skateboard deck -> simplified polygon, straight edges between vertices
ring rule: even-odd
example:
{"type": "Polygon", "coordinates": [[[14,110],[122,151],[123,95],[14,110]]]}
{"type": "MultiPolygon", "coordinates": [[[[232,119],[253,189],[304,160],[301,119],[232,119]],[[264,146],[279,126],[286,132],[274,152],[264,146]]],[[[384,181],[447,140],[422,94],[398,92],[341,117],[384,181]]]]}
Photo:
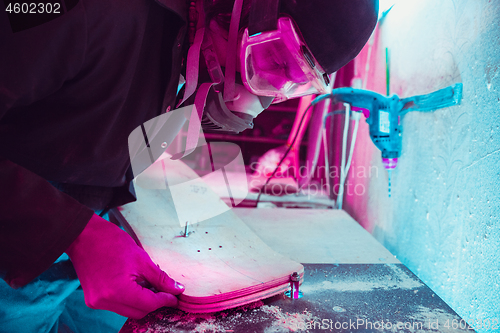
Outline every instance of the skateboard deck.
{"type": "Polygon", "coordinates": [[[291,274],[295,272],[300,274],[300,284],[303,279],[303,266],[275,252],[253,233],[203,180],[181,160],[172,160],[165,154],[136,178],[135,185],[137,201],[123,206],[120,210],[122,224],[140,244],[157,264],[171,277],[186,286],[185,292],[179,296],[179,308],[189,312],[213,312],[243,305],[284,292],[289,288],[291,274]],[[189,211],[188,215],[179,211],[180,209],[189,211]],[[179,220],[181,216],[190,221],[179,220]]]}

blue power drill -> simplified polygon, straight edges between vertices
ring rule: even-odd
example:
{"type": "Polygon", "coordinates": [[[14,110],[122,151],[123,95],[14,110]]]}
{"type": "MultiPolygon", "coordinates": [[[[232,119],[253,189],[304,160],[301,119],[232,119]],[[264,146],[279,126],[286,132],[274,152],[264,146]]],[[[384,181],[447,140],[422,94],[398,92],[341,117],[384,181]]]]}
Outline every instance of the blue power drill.
{"type": "Polygon", "coordinates": [[[331,94],[319,96],[311,104],[315,104],[324,99],[328,98],[332,99],[332,104],[339,103],[347,103],[351,105],[353,111],[359,112],[366,110],[365,116],[367,116],[366,122],[369,124],[369,131],[371,139],[375,145],[381,152],[383,165],[388,170],[389,176],[389,197],[390,195],[390,178],[391,172],[396,166],[401,153],[402,131],[402,126],[401,117],[410,111],[418,111],[427,112],[442,108],[459,104],[461,100],[463,87],[460,82],[454,85],[425,95],[421,95],[400,99],[397,95],[385,96],[371,91],[349,88],[343,88],[333,89],[331,94]]]}

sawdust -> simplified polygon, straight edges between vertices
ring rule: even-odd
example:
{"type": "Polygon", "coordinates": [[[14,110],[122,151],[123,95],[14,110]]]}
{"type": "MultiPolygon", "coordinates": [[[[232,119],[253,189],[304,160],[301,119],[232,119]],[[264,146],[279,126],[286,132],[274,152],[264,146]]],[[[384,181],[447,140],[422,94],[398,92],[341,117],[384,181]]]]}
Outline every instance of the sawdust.
{"type": "Polygon", "coordinates": [[[193,332],[198,333],[202,333],[211,332],[215,333],[222,332],[226,332],[226,330],[222,325],[218,324],[215,323],[215,318],[205,322],[201,323],[196,326],[193,330],[193,332]]]}
{"type": "Polygon", "coordinates": [[[186,332],[201,333],[208,333],[247,332],[248,328],[260,324],[264,324],[266,333],[306,332],[309,324],[317,319],[312,313],[306,310],[302,312],[294,313],[284,312],[279,306],[265,305],[261,300],[244,306],[216,313],[197,314],[193,313],[187,313],[177,310],[171,310],[167,313],[160,311],[148,317],[148,329],[142,329],[136,326],[133,331],[135,333],[143,332],[156,333],[164,333],[171,332],[182,333],[186,332]]]}
{"type": "Polygon", "coordinates": [[[131,325],[134,333],[169,333],[173,332],[180,333],[188,332],[199,333],[205,333],[236,332],[233,328],[245,321],[249,323],[257,323],[262,321],[261,318],[242,318],[244,312],[258,311],[260,307],[265,304],[261,301],[257,301],[252,303],[235,308],[214,313],[187,313],[180,310],[170,309],[166,311],[159,310],[140,321],[132,321],[131,325]],[[143,328],[145,320],[147,323],[147,329],[143,328]]]}
{"type": "Polygon", "coordinates": [[[422,287],[423,285],[418,279],[410,275],[396,265],[386,265],[394,272],[379,277],[377,276],[368,276],[363,278],[357,277],[350,279],[345,278],[341,280],[337,279],[333,281],[326,280],[320,283],[309,285],[304,284],[301,291],[305,294],[309,294],[317,292],[325,292],[325,290],[330,290],[347,292],[352,291],[371,291],[376,289],[380,290],[409,289],[409,290],[422,287]]]}
{"type": "Polygon", "coordinates": [[[259,309],[265,313],[273,315],[275,320],[272,323],[271,327],[266,328],[265,333],[278,332],[290,332],[305,331],[308,323],[310,323],[314,318],[311,312],[305,311],[301,313],[293,313],[283,312],[280,307],[276,306],[271,306],[265,305],[259,309]]]}

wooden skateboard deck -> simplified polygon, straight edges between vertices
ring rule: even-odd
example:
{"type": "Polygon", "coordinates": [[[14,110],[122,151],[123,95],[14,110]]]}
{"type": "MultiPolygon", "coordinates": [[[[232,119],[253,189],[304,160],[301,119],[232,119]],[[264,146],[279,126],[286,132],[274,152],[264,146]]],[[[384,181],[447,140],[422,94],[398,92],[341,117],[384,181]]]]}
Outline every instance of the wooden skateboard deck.
{"type": "MultiPolygon", "coordinates": [[[[275,252],[269,247],[245,225],[193,170],[180,160],[171,160],[168,155],[164,155],[136,178],[135,187],[138,201],[123,206],[120,212],[125,221],[121,221],[151,257],[169,276],[185,285],[186,289],[179,297],[179,308],[189,312],[212,312],[243,305],[278,294],[288,289],[292,272],[299,272],[301,283],[303,279],[303,266],[275,252]],[[204,220],[196,220],[196,214],[178,214],[179,200],[174,195],[190,198],[189,207],[194,212],[199,211],[204,220]],[[178,221],[180,215],[191,217],[192,221],[178,221]],[[186,222],[188,222],[188,236],[184,237],[186,222]]],[[[180,207],[186,210],[186,201],[180,207]]]]}

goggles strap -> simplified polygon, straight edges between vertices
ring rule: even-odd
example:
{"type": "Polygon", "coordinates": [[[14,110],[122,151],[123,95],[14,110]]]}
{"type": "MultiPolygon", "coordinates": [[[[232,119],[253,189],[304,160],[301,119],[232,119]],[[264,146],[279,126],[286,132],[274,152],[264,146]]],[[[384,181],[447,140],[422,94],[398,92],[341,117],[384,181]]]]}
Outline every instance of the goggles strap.
{"type": "Polygon", "coordinates": [[[215,83],[202,83],[200,86],[196,95],[194,105],[192,109],[189,121],[188,131],[186,141],[186,145],[184,153],[176,154],[170,158],[174,160],[180,159],[190,154],[197,148],[200,135],[201,125],[201,121],[207,98],[209,92],[212,87],[215,83]]]}
{"type": "Polygon", "coordinates": [[[202,51],[204,57],[208,72],[212,81],[216,84],[216,89],[224,80],[224,73],[223,73],[216,53],[213,46],[213,42],[210,34],[206,34],[201,47],[202,51]]]}
{"type": "Polygon", "coordinates": [[[239,26],[243,0],[235,0],[232,12],[230,25],[228,39],[228,46],[227,51],[225,71],[224,90],[224,101],[226,102],[234,100],[235,96],[235,75],[236,71],[237,51],[237,45],[239,26]]]}
{"type": "Polygon", "coordinates": [[[198,82],[200,53],[201,47],[204,37],[205,28],[201,28],[196,31],[194,40],[193,45],[189,48],[186,67],[186,79],[185,90],[183,98],[178,104],[177,107],[178,107],[188,99],[195,91],[197,87],[198,82]]]}
{"type": "Polygon", "coordinates": [[[248,31],[250,36],[266,31],[272,31],[277,30],[278,25],[279,9],[279,0],[253,0],[249,16],[249,22],[248,31]]]}

